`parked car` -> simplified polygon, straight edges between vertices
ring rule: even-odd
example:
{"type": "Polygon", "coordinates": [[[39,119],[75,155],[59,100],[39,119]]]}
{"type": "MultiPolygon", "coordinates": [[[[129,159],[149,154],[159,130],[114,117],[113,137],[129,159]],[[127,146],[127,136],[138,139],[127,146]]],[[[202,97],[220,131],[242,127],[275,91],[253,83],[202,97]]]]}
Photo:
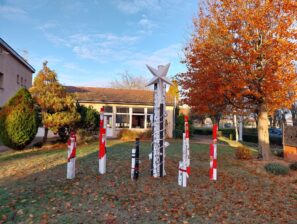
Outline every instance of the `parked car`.
{"type": "Polygon", "coordinates": [[[283,133],[282,135],[282,130],[278,128],[270,128],[269,131],[269,135],[272,137],[277,137],[282,138],[283,133]]]}

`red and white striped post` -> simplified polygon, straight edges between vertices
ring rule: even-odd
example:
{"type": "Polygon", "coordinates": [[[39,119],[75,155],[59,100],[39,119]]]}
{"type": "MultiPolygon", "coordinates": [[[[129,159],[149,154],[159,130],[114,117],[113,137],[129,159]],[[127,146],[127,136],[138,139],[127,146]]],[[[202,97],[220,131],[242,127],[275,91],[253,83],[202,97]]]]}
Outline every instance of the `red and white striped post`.
{"type": "Polygon", "coordinates": [[[189,131],[188,116],[186,116],[184,117],[185,121],[185,133],[183,133],[183,145],[182,152],[183,152],[182,156],[183,160],[179,162],[178,180],[178,184],[183,187],[186,187],[187,185],[187,178],[189,178],[190,172],[190,164],[189,145],[189,131]]]}
{"type": "Polygon", "coordinates": [[[99,164],[99,173],[101,174],[105,174],[106,172],[106,117],[104,117],[104,108],[103,106],[100,110],[100,124],[99,141],[99,150],[98,154],[99,164]]]}
{"type": "Polygon", "coordinates": [[[186,149],[184,161],[186,162],[186,168],[188,176],[190,175],[190,159],[189,142],[189,138],[190,136],[189,131],[189,127],[188,116],[186,116],[184,117],[185,121],[185,141],[186,147],[185,147],[186,149]]]}
{"type": "Polygon", "coordinates": [[[68,147],[67,167],[67,179],[74,179],[75,177],[75,169],[76,151],[76,137],[75,132],[71,132],[67,143],[68,147]]]}
{"type": "Polygon", "coordinates": [[[213,126],[213,141],[211,145],[210,146],[210,180],[217,180],[217,136],[218,126],[219,125],[215,124],[213,126]]]}

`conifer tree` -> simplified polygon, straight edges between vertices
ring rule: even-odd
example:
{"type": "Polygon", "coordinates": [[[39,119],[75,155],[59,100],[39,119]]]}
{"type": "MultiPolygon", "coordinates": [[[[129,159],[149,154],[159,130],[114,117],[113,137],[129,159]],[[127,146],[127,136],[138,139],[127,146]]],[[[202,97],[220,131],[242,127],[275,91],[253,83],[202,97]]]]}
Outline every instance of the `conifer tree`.
{"type": "Polygon", "coordinates": [[[55,133],[57,133],[60,127],[72,125],[80,119],[80,115],[76,111],[76,105],[73,96],[66,92],[65,88],[58,82],[57,76],[56,72],[50,69],[47,65],[47,60],[43,64],[43,69],[39,71],[37,75],[34,80],[33,85],[30,89],[31,94],[37,103],[41,107],[42,120],[45,130],[43,141],[45,143],[47,139],[48,129],[52,130],[55,133]]]}

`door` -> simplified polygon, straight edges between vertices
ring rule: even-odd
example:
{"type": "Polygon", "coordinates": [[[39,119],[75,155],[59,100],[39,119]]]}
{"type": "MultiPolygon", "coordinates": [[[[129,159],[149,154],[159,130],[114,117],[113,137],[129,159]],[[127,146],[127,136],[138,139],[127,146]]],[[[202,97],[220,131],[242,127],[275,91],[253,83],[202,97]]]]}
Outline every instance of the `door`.
{"type": "Polygon", "coordinates": [[[106,125],[106,133],[107,137],[113,137],[113,119],[112,115],[105,115],[107,124],[106,125]]]}

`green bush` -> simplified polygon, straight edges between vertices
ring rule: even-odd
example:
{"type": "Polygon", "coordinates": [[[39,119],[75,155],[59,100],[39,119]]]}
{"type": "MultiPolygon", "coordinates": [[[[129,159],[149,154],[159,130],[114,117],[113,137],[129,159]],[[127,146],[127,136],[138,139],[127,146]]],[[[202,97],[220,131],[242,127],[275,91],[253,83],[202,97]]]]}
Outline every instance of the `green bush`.
{"type": "Polygon", "coordinates": [[[23,149],[27,145],[32,142],[36,135],[39,125],[38,121],[37,112],[34,106],[34,103],[30,93],[25,88],[21,88],[16,94],[16,95],[9,100],[3,107],[0,112],[0,138],[3,144],[10,148],[17,149],[23,149]]]}
{"type": "Polygon", "coordinates": [[[289,172],[289,168],[281,164],[277,163],[268,163],[270,164],[266,164],[264,168],[265,168],[266,171],[275,175],[284,175],[288,173],[289,172]]]}
{"type": "MultiPolygon", "coordinates": [[[[182,134],[183,134],[185,130],[184,129],[184,116],[185,115],[181,114],[176,118],[174,134],[175,139],[176,138],[182,138],[182,134]]],[[[194,128],[192,124],[192,120],[190,116],[189,119],[189,132],[190,136],[192,136],[194,132],[194,128]]]]}
{"type": "Polygon", "coordinates": [[[289,166],[290,169],[296,171],[297,171],[297,162],[293,162],[295,163],[291,163],[289,166]]]}
{"type": "Polygon", "coordinates": [[[248,160],[252,159],[252,154],[251,150],[245,147],[239,147],[235,149],[235,155],[236,159],[243,160],[248,160]]]}
{"type": "Polygon", "coordinates": [[[76,124],[77,128],[86,130],[89,133],[98,133],[99,130],[100,114],[98,111],[91,106],[87,107],[86,106],[77,104],[77,111],[80,115],[81,118],[79,122],[76,124]]]}
{"type": "Polygon", "coordinates": [[[98,111],[92,107],[90,106],[88,107],[78,104],[77,103],[76,108],[77,111],[80,115],[80,120],[73,126],[66,126],[58,128],[58,132],[60,139],[64,142],[68,141],[70,130],[76,130],[82,134],[82,141],[85,141],[85,139],[92,139],[94,135],[98,135],[99,129],[100,115],[98,111]]]}

